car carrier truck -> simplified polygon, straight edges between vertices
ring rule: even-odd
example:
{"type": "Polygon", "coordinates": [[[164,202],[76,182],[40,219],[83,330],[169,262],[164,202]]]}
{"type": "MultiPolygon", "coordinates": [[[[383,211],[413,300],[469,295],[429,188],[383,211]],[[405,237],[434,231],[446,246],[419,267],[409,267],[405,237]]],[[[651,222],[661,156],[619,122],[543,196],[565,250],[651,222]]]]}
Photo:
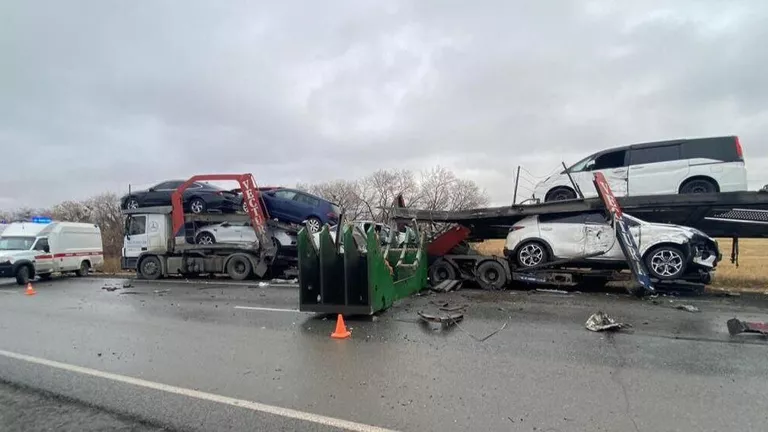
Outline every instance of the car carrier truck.
{"type": "Polygon", "coordinates": [[[276,229],[289,229],[286,225],[268,219],[267,211],[260,198],[259,191],[251,174],[214,174],[193,176],[172,193],[172,206],[138,208],[122,210],[125,217],[125,232],[121,268],[136,270],[138,277],[145,279],[156,279],[171,275],[193,276],[203,274],[226,274],[234,280],[243,280],[253,276],[264,277],[275,263],[279,252],[279,246],[274,242],[270,232],[276,229]],[[246,214],[227,214],[219,213],[185,214],[182,199],[184,190],[195,181],[216,181],[231,180],[237,181],[244,196],[244,206],[246,214]],[[256,234],[256,241],[245,244],[216,243],[212,244],[196,244],[194,237],[195,230],[206,224],[222,223],[226,221],[234,223],[249,221],[256,234]]]}

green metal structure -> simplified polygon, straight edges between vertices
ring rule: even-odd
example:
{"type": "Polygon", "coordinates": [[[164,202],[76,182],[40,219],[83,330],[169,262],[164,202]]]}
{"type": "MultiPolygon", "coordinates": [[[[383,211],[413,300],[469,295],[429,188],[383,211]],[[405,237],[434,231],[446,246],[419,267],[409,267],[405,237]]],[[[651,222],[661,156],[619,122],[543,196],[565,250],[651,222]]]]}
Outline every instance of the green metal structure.
{"type": "Polygon", "coordinates": [[[372,228],[364,235],[357,233],[352,225],[344,224],[339,245],[335,244],[326,225],[320,232],[318,245],[313,241],[312,234],[304,227],[298,234],[297,242],[299,258],[300,311],[349,315],[370,315],[388,308],[397,300],[411,295],[427,287],[427,267],[426,242],[423,234],[397,248],[382,246],[380,237],[372,228]]]}

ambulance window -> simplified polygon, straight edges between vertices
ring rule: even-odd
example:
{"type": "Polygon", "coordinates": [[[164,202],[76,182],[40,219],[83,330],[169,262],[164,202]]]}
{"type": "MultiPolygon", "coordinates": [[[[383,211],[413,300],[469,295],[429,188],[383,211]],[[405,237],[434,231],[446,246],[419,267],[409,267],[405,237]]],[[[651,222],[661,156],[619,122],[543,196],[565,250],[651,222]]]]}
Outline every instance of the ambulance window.
{"type": "Polygon", "coordinates": [[[130,224],[128,230],[128,235],[140,235],[146,233],[146,216],[135,216],[130,219],[130,224]]]}
{"type": "Polygon", "coordinates": [[[40,251],[45,251],[48,247],[48,239],[46,238],[41,238],[39,239],[38,239],[33,249],[33,250],[40,251]]]}

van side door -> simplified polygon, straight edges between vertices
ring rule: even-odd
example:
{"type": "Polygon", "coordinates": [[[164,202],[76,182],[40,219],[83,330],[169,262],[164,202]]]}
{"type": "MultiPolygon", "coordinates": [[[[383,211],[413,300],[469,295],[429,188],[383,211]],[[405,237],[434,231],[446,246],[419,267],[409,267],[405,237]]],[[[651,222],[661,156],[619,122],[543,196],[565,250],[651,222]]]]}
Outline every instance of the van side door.
{"type": "Polygon", "coordinates": [[[681,158],[679,143],[647,147],[631,148],[630,153],[629,180],[629,196],[665,194],[676,194],[679,185],[689,174],[689,162],[681,158]]]}
{"type": "Polygon", "coordinates": [[[32,248],[35,253],[35,260],[34,265],[36,274],[46,274],[54,271],[54,258],[49,246],[48,238],[40,237],[36,241],[32,248]]]}

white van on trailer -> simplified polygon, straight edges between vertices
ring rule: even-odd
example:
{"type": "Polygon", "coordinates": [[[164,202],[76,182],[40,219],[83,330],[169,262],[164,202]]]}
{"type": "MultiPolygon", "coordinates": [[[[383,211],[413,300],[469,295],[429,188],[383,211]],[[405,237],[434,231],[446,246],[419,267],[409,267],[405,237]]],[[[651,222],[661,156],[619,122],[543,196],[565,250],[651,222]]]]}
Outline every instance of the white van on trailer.
{"type": "Polygon", "coordinates": [[[19,284],[23,285],[38,276],[42,279],[48,279],[55,273],[73,273],[79,276],[85,276],[91,269],[103,267],[104,259],[101,232],[97,225],[88,223],[59,222],[41,223],[19,222],[10,224],[0,236],[0,277],[14,277],[19,284]]]}

